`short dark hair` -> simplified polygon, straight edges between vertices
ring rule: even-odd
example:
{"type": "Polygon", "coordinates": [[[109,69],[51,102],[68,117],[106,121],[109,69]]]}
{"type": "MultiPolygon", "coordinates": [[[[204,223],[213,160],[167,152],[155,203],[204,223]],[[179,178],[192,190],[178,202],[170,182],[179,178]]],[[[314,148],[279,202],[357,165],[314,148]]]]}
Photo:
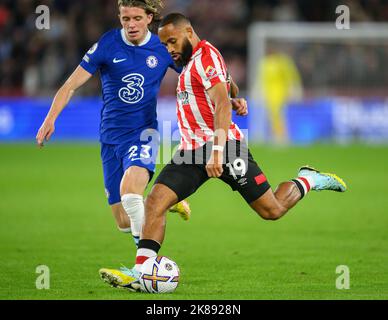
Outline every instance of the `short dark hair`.
{"type": "Polygon", "coordinates": [[[180,13],[170,13],[162,19],[159,25],[159,28],[163,27],[169,24],[174,24],[172,25],[176,26],[183,23],[191,25],[191,23],[189,19],[184,15],[180,13]]]}

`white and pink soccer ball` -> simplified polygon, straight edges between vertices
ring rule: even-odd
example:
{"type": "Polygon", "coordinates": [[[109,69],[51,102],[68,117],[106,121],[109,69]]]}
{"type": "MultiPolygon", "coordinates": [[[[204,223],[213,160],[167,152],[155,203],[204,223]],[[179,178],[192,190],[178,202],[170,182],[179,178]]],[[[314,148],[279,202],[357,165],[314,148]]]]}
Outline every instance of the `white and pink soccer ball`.
{"type": "Polygon", "coordinates": [[[176,263],[170,259],[166,257],[162,256],[156,256],[148,259],[143,263],[140,272],[140,277],[139,279],[141,287],[141,291],[149,293],[169,293],[173,292],[177,288],[179,281],[179,275],[180,271],[176,263]]]}

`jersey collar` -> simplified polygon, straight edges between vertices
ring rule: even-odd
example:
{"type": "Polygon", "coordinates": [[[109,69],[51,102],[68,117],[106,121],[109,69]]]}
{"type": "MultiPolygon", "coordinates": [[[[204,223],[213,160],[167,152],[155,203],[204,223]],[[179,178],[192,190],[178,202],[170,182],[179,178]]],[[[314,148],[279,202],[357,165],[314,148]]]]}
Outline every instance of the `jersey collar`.
{"type": "MultiPolygon", "coordinates": [[[[121,29],[121,36],[124,43],[130,46],[136,46],[132,43],[126,38],[124,29],[121,29]]],[[[147,44],[150,40],[152,35],[150,31],[148,29],[148,32],[144,40],[138,46],[143,46],[147,44]]]]}
{"type": "Polygon", "coordinates": [[[205,46],[207,41],[206,40],[202,40],[202,42],[201,40],[193,50],[193,52],[192,56],[190,60],[194,59],[197,56],[203,51],[199,50],[201,49],[205,46]]]}

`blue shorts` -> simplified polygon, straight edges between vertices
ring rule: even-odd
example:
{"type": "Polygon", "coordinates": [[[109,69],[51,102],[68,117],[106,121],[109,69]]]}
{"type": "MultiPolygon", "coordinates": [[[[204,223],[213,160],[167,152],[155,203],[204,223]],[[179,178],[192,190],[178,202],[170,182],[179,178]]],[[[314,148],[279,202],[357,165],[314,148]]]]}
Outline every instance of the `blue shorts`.
{"type": "Polygon", "coordinates": [[[156,160],[158,152],[159,144],[148,144],[144,142],[136,140],[117,145],[112,145],[101,143],[101,156],[103,168],[104,180],[106,196],[107,196],[109,204],[112,205],[121,202],[120,187],[121,181],[124,174],[127,169],[132,166],[136,166],[144,168],[148,170],[150,175],[150,180],[151,180],[155,171],[156,160]]]}

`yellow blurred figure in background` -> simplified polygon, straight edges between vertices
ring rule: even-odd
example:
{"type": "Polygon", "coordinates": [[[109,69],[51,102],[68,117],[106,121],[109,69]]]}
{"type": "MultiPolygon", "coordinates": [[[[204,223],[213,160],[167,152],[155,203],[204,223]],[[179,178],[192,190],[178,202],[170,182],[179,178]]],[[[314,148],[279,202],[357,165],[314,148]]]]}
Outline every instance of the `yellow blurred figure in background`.
{"type": "Polygon", "coordinates": [[[272,49],[262,60],[258,65],[257,80],[260,84],[261,94],[264,104],[267,109],[272,131],[271,137],[274,143],[283,144],[288,140],[284,114],[284,109],[288,102],[294,100],[301,100],[303,93],[301,77],[295,64],[291,58],[287,54],[280,52],[276,52],[272,49]]]}

